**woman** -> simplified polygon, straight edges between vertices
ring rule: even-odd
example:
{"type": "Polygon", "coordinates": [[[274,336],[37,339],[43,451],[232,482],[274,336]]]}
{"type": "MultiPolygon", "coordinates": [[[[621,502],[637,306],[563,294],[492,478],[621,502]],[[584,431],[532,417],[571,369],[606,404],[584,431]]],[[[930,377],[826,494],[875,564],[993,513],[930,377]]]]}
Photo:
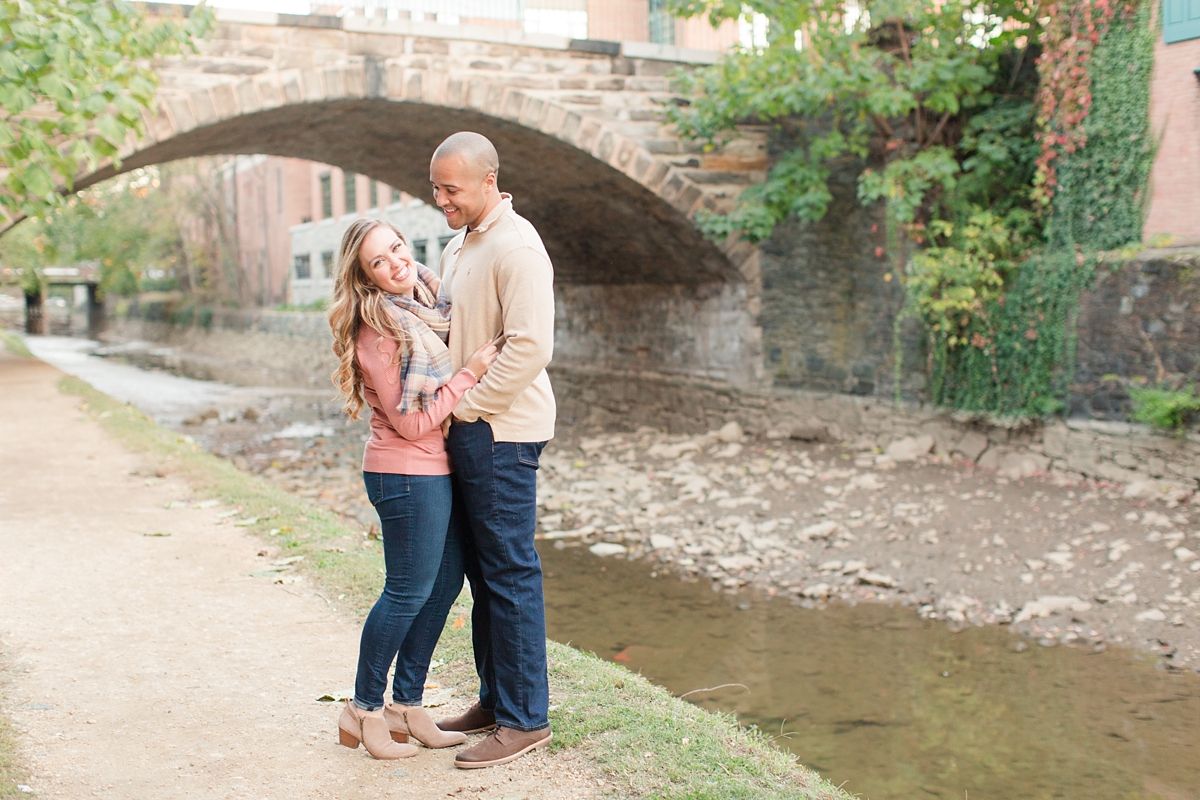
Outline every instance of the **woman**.
{"type": "Polygon", "coordinates": [[[438,299],[438,277],[414,261],[404,236],[393,226],[380,220],[355,220],[342,239],[330,318],[339,365],[332,378],[345,401],[345,411],[355,420],[364,404],[371,406],[370,435],[364,451],[363,471],[368,497],[380,516],[386,568],[385,588],[363,624],[354,700],[347,700],[339,721],[340,743],[355,749],[361,742],[375,759],[408,758],[419,751],[406,740],[411,736],[430,748],[462,744],[465,735],[440,731],[421,704],[427,667],[449,611],[463,584],[463,570],[454,505],[455,490],[441,425],[463,394],[480,380],[497,357],[494,344],[482,346],[455,375],[445,343],[449,329],[449,304],[438,299]],[[388,668],[396,662],[392,702],[384,702],[388,668]]]}

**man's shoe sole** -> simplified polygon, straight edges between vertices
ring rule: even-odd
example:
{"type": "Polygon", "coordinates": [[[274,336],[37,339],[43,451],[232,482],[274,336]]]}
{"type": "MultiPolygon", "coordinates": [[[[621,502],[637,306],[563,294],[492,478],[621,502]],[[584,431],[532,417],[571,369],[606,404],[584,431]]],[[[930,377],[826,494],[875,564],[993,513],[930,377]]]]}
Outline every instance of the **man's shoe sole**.
{"type": "Polygon", "coordinates": [[[511,762],[532,751],[544,747],[550,743],[552,739],[552,733],[544,738],[533,743],[521,750],[504,758],[487,761],[471,762],[455,760],[455,767],[463,769],[473,769],[490,767],[500,765],[511,762]]]}

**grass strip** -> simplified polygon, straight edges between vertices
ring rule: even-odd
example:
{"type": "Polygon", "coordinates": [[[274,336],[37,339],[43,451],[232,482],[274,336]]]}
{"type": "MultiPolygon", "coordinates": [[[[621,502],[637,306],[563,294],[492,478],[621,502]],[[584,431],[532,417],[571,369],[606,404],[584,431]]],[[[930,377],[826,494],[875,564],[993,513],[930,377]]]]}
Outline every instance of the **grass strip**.
{"type": "MultiPolygon", "coordinates": [[[[28,774],[25,763],[18,758],[18,743],[16,731],[11,720],[0,713],[0,800],[30,796],[17,787],[28,783],[28,774]]],[[[5,670],[6,664],[0,663],[0,708],[4,707],[10,699],[8,695],[9,681],[5,670]]],[[[0,658],[5,654],[0,651],[0,658]]]]}
{"type": "MultiPolygon", "coordinates": [[[[593,761],[610,781],[608,788],[614,795],[644,798],[688,798],[710,800],[843,800],[849,796],[771,745],[764,735],[741,728],[733,716],[714,714],[680,700],[625,668],[554,642],[548,642],[554,749],[574,748],[593,761]]],[[[201,449],[190,439],[159,426],[131,405],[121,404],[82,381],[67,376],[60,383],[61,392],[82,397],[81,409],[94,417],[125,446],[148,457],[160,475],[173,474],[185,480],[198,494],[238,507],[243,526],[282,548],[284,555],[304,555],[300,569],[326,594],[339,596],[339,608],[364,615],[377,597],[383,572],[381,547],[344,523],[330,511],[307,502],[201,449]]],[[[434,657],[445,664],[430,678],[469,695],[477,690],[471,655],[469,601],[459,600],[434,657]]]]}
{"type": "Polygon", "coordinates": [[[32,357],[32,354],[21,337],[7,331],[0,330],[0,337],[3,341],[4,348],[10,353],[19,357],[28,358],[32,357]]]}

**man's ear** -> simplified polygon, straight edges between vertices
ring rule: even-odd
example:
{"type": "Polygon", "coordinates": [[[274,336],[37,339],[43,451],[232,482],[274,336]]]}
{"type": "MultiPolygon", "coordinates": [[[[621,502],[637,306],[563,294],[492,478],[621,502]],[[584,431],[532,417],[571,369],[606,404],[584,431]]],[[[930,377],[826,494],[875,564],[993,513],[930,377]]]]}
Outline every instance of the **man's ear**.
{"type": "Polygon", "coordinates": [[[496,189],[497,177],[495,172],[489,171],[485,177],[484,182],[485,189],[487,190],[496,189]]]}

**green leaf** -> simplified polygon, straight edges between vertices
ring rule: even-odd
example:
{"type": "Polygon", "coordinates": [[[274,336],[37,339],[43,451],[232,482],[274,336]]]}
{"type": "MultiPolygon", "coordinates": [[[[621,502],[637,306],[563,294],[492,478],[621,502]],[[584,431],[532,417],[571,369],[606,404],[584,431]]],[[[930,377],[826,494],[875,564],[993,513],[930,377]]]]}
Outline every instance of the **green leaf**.
{"type": "Polygon", "coordinates": [[[112,145],[119,148],[123,142],[125,138],[127,127],[118,121],[115,117],[106,114],[96,118],[95,123],[96,128],[101,135],[112,145]]]}

